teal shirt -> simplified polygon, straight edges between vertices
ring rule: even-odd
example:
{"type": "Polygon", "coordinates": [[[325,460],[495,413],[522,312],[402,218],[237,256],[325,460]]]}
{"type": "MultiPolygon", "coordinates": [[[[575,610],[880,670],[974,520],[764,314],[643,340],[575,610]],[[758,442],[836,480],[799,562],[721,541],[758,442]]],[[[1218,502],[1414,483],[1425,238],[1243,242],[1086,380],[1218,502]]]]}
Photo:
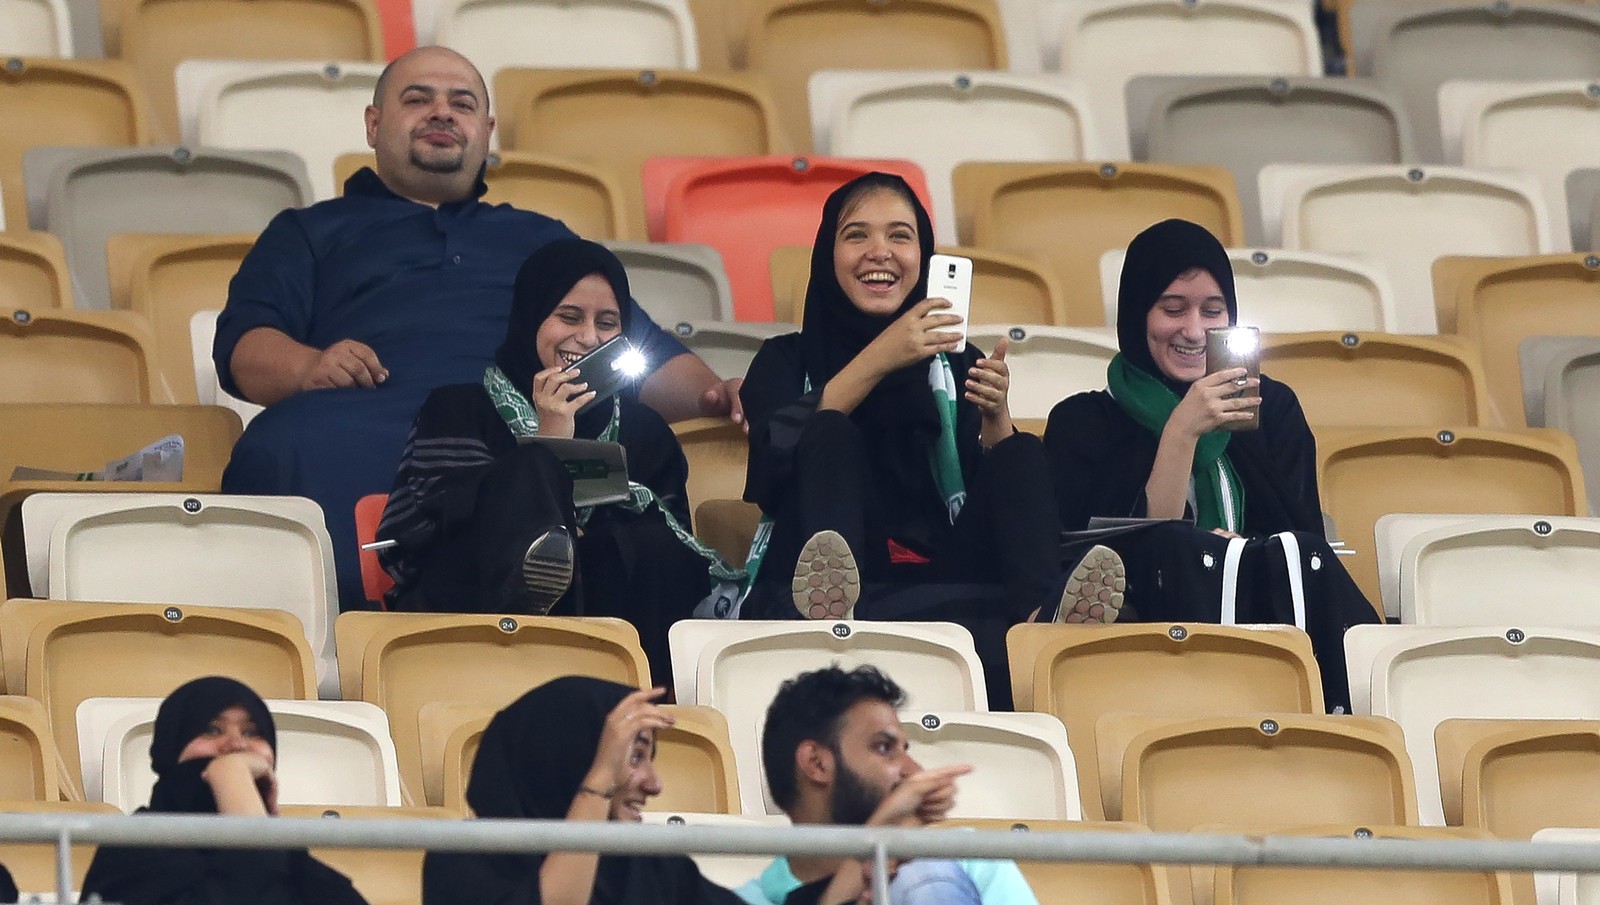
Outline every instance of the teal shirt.
{"type": "MultiPolygon", "coordinates": [[[[1014,862],[1007,860],[960,860],[959,864],[978,889],[984,905],[1038,905],[1037,899],[1014,862]]],[[[788,895],[803,884],[793,874],[786,858],[779,856],[759,876],[733,891],[749,905],[783,905],[788,895]]]]}

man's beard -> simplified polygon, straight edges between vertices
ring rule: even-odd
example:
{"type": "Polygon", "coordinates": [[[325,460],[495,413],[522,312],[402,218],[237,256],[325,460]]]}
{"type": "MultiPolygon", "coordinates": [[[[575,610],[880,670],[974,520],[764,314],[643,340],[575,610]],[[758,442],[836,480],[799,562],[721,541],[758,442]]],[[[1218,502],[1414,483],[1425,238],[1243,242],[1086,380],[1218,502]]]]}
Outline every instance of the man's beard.
{"type": "Polygon", "coordinates": [[[410,153],[410,160],[412,164],[423,171],[435,174],[446,175],[457,173],[463,169],[464,163],[464,153],[459,153],[450,159],[438,160],[428,160],[414,149],[410,153]]]}
{"type": "Polygon", "coordinates": [[[834,747],[833,752],[836,768],[836,776],[830,798],[830,808],[834,824],[855,826],[864,825],[882,802],[884,795],[871,787],[846,765],[840,751],[834,747]]]}

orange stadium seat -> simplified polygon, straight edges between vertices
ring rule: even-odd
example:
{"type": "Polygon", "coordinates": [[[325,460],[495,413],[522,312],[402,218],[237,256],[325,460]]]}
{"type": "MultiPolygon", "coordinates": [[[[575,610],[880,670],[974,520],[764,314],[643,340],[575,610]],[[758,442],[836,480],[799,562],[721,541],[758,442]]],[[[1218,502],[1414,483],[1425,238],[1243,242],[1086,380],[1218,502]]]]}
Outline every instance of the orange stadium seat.
{"type": "Polygon", "coordinates": [[[147,325],[139,317],[123,312],[16,308],[0,312],[0,403],[156,403],[172,401],[155,368],[154,343],[147,325]]]}
{"type": "Polygon", "coordinates": [[[59,240],[50,233],[27,231],[23,222],[15,229],[0,231],[0,309],[25,309],[72,308],[71,282],[65,259],[65,252],[59,240]]]}
{"type": "Polygon", "coordinates": [[[1499,426],[1504,421],[1493,412],[1486,381],[1474,350],[1451,337],[1343,332],[1269,334],[1262,337],[1261,364],[1263,371],[1293,388],[1312,427],[1409,426],[1450,423],[1471,426],[1499,426]],[[1349,392],[1356,383],[1364,388],[1360,395],[1349,392]]]}

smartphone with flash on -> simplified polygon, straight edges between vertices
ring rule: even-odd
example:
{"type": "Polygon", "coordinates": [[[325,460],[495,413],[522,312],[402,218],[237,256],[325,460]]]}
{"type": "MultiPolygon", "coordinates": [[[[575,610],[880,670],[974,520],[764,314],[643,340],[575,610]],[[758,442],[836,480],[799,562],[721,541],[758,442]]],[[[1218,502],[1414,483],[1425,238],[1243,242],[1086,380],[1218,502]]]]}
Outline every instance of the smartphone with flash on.
{"type": "MultiPolygon", "coordinates": [[[[1208,328],[1206,336],[1206,374],[1243,367],[1248,373],[1241,381],[1260,377],[1260,337],[1258,328],[1243,326],[1208,328]]],[[[1232,431],[1248,431],[1260,428],[1259,409],[1251,409],[1249,420],[1225,423],[1222,429],[1232,431]]],[[[1236,393],[1230,394],[1228,398],[1259,397],[1259,385],[1251,387],[1241,387],[1236,393]]]]}
{"type": "Polygon", "coordinates": [[[960,342],[954,351],[958,353],[965,351],[971,300],[973,269],[973,261],[966,257],[943,254],[934,254],[929,259],[927,298],[942,298],[950,302],[951,307],[933,312],[939,314],[953,314],[962,318],[959,324],[941,328],[944,332],[959,333],[960,342]]]}
{"type": "Polygon", "coordinates": [[[586,392],[595,392],[595,397],[579,409],[579,413],[586,412],[608,400],[627,385],[643,376],[648,366],[646,359],[624,336],[619,334],[564,369],[576,373],[575,381],[589,384],[586,392]]]}

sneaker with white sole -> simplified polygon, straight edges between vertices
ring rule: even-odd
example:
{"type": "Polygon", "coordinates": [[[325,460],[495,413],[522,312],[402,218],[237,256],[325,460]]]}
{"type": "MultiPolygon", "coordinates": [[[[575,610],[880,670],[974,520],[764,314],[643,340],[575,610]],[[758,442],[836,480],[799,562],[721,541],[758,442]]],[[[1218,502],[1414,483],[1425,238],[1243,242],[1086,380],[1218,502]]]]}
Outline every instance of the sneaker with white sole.
{"type": "Polygon", "coordinates": [[[560,598],[566,593],[572,582],[574,557],[572,540],[565,527],[557,526],[547,531],[534,540],[524,555],[522,563],[522,576],[528,611],[532,615],[546,615],[560,598]]]}
{"type": "Polygon", "coordinates": [[[1113,549],[1095,544],[1073,569],[1067,580],[1053,622],[1070,624],[1093,623],[1109,624],[1116,621],[1122,608],[1126,586],[1126,568],[1121,558],[1113,549]]]}
{"type": "Polygon", "coordinates": [[[860,594],[860,578],[856,560],[845,539],[835,531],[828,530],[816,533],[803,545],[795,570],[791,588],[794,605],[802,616],[812,619],[850,619],[860,594]]]}

